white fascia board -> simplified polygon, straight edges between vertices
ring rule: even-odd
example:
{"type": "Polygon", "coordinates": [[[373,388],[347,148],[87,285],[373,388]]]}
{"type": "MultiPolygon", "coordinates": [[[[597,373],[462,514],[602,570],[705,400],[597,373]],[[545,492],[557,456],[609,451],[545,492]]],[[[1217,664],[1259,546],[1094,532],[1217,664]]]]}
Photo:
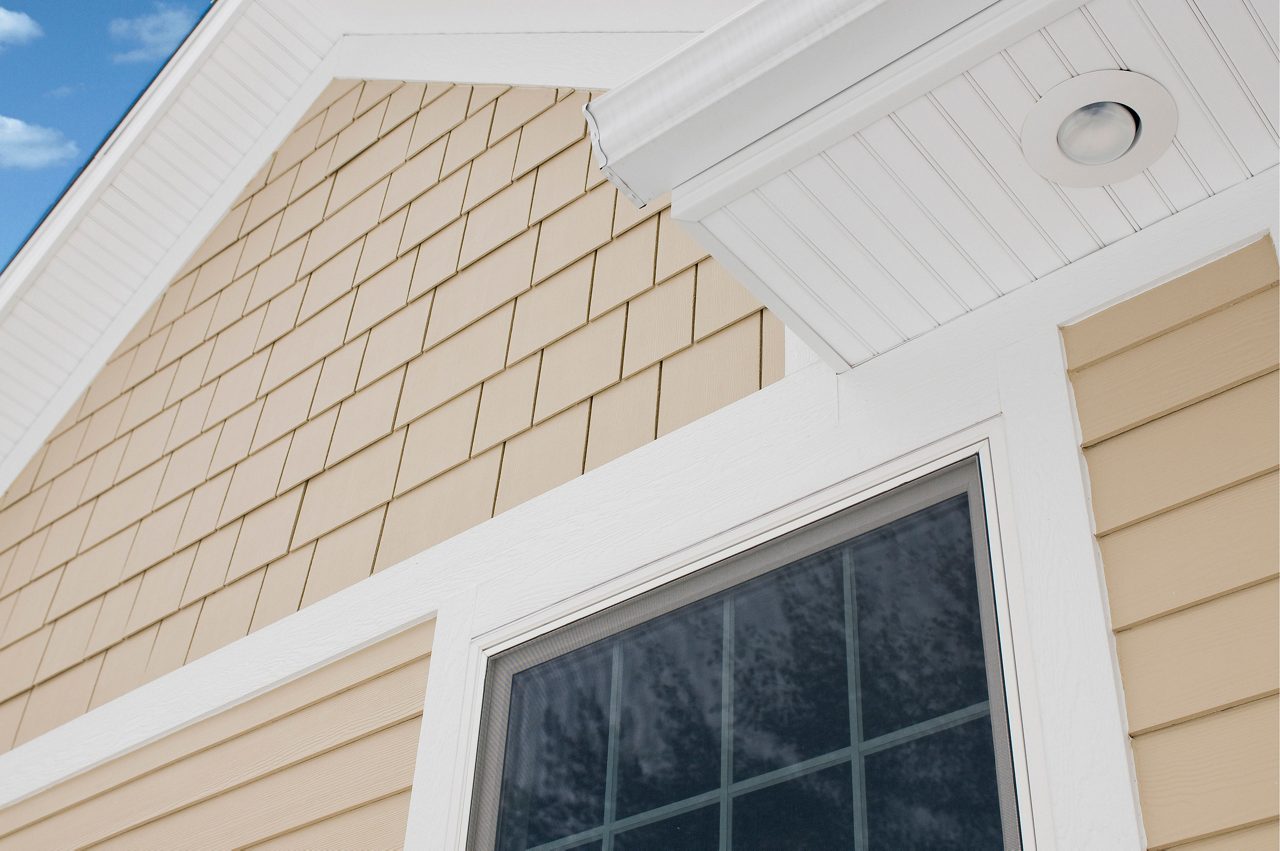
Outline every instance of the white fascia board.
{"type": "Polygon", "coordinates": [[[569,32],[584,33],[704,32],[751,4],[751,0],[647,0],[643,2],[600,2],[596,0],[540,0],[536,3],[513,3],[508,0],[361,0],[309,0],[308,10],[320,15],[342,35],[426,33],[431,34],[523,34],[569,32]]]}
{"type": "Polygon", "coordinates": [[[889,65],[873,73],[786,124],[778,126],[698,175],[672,188],[673,215],[682,220],[696,221],[900,108],[1005,47],[1016,42],[1080,6],[1083,0],[998,0],[979,13],[889,65]]]}
{"type": "Polygon", "coordinates": [[[992,5],[994,0],[868,0],[852,4],[845,0],[762,0],[585,108],[597,161],[609,177],[637,206],[645,204],[992,5]]]}
{"type": "Polygon", "coordinates": [[[420,33],[381,35],[348,34],[334,48],[334,76],[340,78],[385,79],[429,82],[456,81],[469,83],[602,89],[613,87],[653,62],[654,57],[669,54],[697,36],[697,31],[684,32],[420,33]]]}

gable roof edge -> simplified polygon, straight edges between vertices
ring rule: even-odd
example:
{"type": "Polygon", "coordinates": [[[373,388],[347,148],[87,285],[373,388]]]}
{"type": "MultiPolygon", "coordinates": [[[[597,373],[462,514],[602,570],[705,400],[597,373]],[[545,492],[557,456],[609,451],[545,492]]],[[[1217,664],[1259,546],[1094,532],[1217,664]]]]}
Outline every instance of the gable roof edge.
{"type": "Polygon", "coordinates": [[[278,142],[332,77],[325,62],[334,42],[313,29],[307,47],[314,62],[280,110],[257,130],[253,141],[226,164],[227,152],[184,146],[178,154],[186,161],[175,166],[171,136],[182,134],[180,112],[190,120],[195,82],[208,92],[213,75],[226,72],[211,60],[230,34],[279,25],[279,15],[293,8],[286,3],[272,0],[270,12],[254,0],[219,0],[151,83],[0,276],[0,359],[8,364],[0,374],[0,493],[7,489],[117,347],[217,223],[278,142]],[[214,188],[203,194],[190,178],[197,169],[222,172],[214,188]],[[75,332],[87,324],[94,326],[96,336],[75,332]]]}

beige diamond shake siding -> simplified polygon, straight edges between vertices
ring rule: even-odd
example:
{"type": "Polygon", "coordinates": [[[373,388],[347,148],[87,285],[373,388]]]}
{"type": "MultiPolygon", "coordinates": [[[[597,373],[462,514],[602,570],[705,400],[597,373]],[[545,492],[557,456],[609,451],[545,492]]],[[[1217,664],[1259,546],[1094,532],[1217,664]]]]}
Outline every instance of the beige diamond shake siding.
{"type": "Polygon", "coordinates": [[[0,749],[9,749],[126,692],[758,389],[782,373],[781,325],[688,238],[659,204],[637,212],[592,167],[581,109],[589,94],[565,90],[339,80],[329,87],[122,345],[0,502],[0,749]]]}

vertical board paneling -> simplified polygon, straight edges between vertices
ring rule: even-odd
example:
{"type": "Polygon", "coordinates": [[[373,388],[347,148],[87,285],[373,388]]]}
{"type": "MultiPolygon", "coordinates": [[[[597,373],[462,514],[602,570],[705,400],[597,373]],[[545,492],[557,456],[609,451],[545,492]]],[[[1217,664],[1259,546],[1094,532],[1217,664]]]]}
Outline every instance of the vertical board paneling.
{"type": "MultiPolygon", "coordinates": [[[[1206,197],[1207,191],[1186,161],[1180,148],[1175,145],[1142,174],[1110,186],[1139,227],[1145,227],[1206,197]]],[[[1099,31],[1096,23],[1086,9],[1079,9],[1049,24],[1042,32],[1047,43],[1051,44],[1056,55],[1065,62],[1072,76],[1092,71],[1121,69],[1118,57],[1099,31]]]]}
{"type": "Polygon", "coordinates": [[[1027,219],[1066,262],[1085,256],[1100,246],[1098,241],[1082,223],[1078,214],[1060,195],[1057,187],[1036,174],[1022,155],[1017,131],[1007,125],[988,104],[971,73],[938,87],[934,93],[935,102],[967,143],[979,153],[980,160],[1027,219]]]}
{"type": "Polygon", "coordinates": [[[1193,58],[1197,61],[1180,61],[1179,65],[1187,81],[1237,154],[1254,175],[1276,163],[1275,137],[1263,119],[1256,104],[1240,86],[1221,47],[1204,28],[1200,19],[1188,4],[1193,0],[1134,0],[1146,13],[1146,24],[1154,30],[1176,56],[1193,58]]]}
{"type": "MultiPolygon", "coordinates": [[[[1022,121],[1037,99],[1037,92],[1047,91],[1053,84],[1043,80],[1029,90],[1030,75],[1025,74],[1025,63],[1030,62],[1043,69],[1040,77],[1053,77],[1057,83],[1067,78],[1066,69],[1049,48],[1041,33],[1022,43],[1036,46],[1035,55],[1025,55],[1015,66],[1007,54],[993,57],[972,69],[971,74],[975,87],[998,114],[1013,145],[1020,146],[1019,135],[1022,121]]],[[[1104,187],[1068,187],[1049,184],[1028,168],[1026,180],[1041,184],[1055,192],[1090,238],[1094,248],[1109,244],[1133,233],[1135,229],[1115,198],[1104,187]]],[[[1019,149],[1012,154],[1016,162],[1025,163],[1019,149]]]]}
{"type": "Polygon", "coordinates": [[[1245,7],[1245,0],[1186,0],[1209,30],[1245,92],[1267,123],[1267,129],[1273,137],[1280,126],[1280,76],[1276,74],[1275,55],[1265,36],[1245,7]]]}
{"type": "MultiPolygon", "coordinates": [[[[990,227],[987,223],[925,155],[907,134],[904,123],[900,119],[886,118],[872,124],[859,135],[873,155],[891,169],[907,194],[938,223],[939,227],[983,269],[1000,292],[1007,292],[1033,279],[1030,269],[990,227]]],[[[910,227],[907,220],[902,227],[910,227]]]]}
{"type": "MultiPolygon", "coordinates": [[[[886,253],[881,245],[878,252],[868,252],[867,243],[890,235],[875,229],[857,198],[841,184],[833,172],[819,161],[807,170],[798,169],[758,190],[778,209],[786,210],[789,217],[797,211],[813,224],[806,236],[822,246],[823,253],[843,278],[865,296],[867,302],[880,312],[904,340],[916,336],[937,325],[940,319],[904,290],[891,271],[875,258],[886,253]]],[[[909,268],[908,273],[916,272],[909,280],[914,291],[921,289],[917,270],[909,268]]],[[[938,308],[944,318],[955,314],[954,305],[948,310],[945,302],[938,308]]]]}
{"type": "Polygon", "coordinates": [[[103,204],[92,211],[85,217],[83,225],[87,234],[98,234],[101,240],[126,241],[137,247],[136,254],[151,264],[158,261],[163,255],[168,246],[157,239],[157,235],[147,231],[141,222],[133,221],[103,204]]]}
{"type": "Polygon", "coordinates": [[[1146,22],[1129,0],[1093,0],[1086,8],[1107,34],[1111,44],[1118,53],[1126,68],[1151,76],[1167,88],[1177,104],[1179,115],[1177,139],[1213,191],[1221,191],[1245,178],[1250,173],[1214,119],[1208,115],[1202,97],[1188,85],[1181,64],[1172,59],[1164,46],[1155,39],[1146,22]]]}
{"type": "Polygon", "coordinates": [[[741,198],[729,208],[733,215],[755,234],[770,234],[771,240],[781,236],[780,244],[786,248],[788,266],[785,273],[792,280],[804,281],[807,287],[820,290],[825,296],[826,306],[834,316],[843,317],[851,330],[864,344],[870,353],[882,352],[901,342],[902,338],[870,305],[863,294],[852,287],[830,266],[808,246],[791,225],[766,203],[762,196],[754,193],[741,198]]]}
{"type": "Polygon", "coordinates": [[[1264,34],[1267,38],[1270,46],[1274,51],[1280,44],[1280,8],[1274,3],[1270,3],[1265,0],[1244,0],[1250,14],[1261,24],[1264,34]]]}
{"type": "Polygon", "coordinates": [[[891,232],[901,251],[913,253],[926,274],[933,276],[948,288],[966,309],[973,309],[997,296],[1000,290],[967,251],[903,185],[870,150],[861,133],[827,151],[825,160],[860,196],[884,229],[891,232]]]}
{"type": "MultiPolygon", "coordinates": [[[[968,311],[989,300],[984,287],[1004,293],[1126,237],[1276,164],[1277,50],[1247,0],[1222,0],[1206,12],[1204,0],[1094,0],[999,48],[924,94],[861,127],[848,123],[854,133],[785,172],[806,188],[808,199],[788,190],[784,176],[772,176],[765,191],[773,200],[774,212],[749,225],[750,236],[740,244],[727,234],[723,243],[741,258],[767,256],[766,266],[791,270],[776,277],[779,290],[793,292],[786,280],[803,279],[793,311],[812,328],[850,325],[874,353],[885,349],[874,322],[879,319],[905,340],[930,329],[913,322],[904,295],[924,308],[933,322],[948,322],[952,295],[968,311]],[[1021,130],[1037,102],[1069,78],[1101,70],[1128,70],[1148,76],[1169,90],[1177,108],[1177,132],[1170,146],[1143,172],[1106,186],[1065,187],[1041,177],[1022,154],[1021,130]],[[867,305],[860,312],[819,319],[812,311],[854,310],[846,291],[853,286],[867,305]]],[[[849,91],[847,104],[858,104],[858,87],[849,91]]]]}
{"type": "Polygon", "coordinates": [[[207,102],[230,123],[257,133],[266,126],[270,119],[269,111],[261,108],[255,103],[236,97],[223,86],[220,80],[213,79],[214,75],[222,76],[221,69],[212,69],[211,73],[192,82],[186,90],[193,96],[207,102]]]}
{"type": "Polygon", "coordinates": [[[286,26],[261,4],[252,4],[243,13],[247,22],[251,22],[261,31],[262,36],[288,53],[294,62],[301,67],[309,69],[319,62],[327,45],[318,48],[308,44],[304,37],[302,28],[286,26]]]}
{"type": "Polygon", "coordinates": [[[1059,249],[1049,241],[1041,228],[1029,220],[1024,210],[1002,185],[990,166],[932,96],[916,100],[895,113],[900,125],[947,183],[955,187],[958,195],[980,220],[988,231],[1038,277],[1060,267],[1066,261],[1059,249]]]}

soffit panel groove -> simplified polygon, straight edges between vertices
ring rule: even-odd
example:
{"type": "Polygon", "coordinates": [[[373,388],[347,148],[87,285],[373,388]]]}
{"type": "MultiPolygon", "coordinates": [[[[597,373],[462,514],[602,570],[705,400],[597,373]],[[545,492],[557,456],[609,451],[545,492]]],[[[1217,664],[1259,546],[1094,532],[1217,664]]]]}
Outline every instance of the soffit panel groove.
{"type": "MultiPolygon", "coordinates": [[[[693,213],[715,238],[752,268],[762,285],[757,295],[774,307],[781,299],[840,354],[842,368],[855,365],[1269,169],[1277,164],[1276,38],[1244,1],[1217,3],[1208,15],[1192,0],[1094,0],[1013,42],[916,98],[771,177],[765,170],[756,185],[710,214],[693,213]],[[1143,174],[1111,186],[1071,188],[1051,183],[1034,172],[1021,153],[1019,132],[1027,112],[1052,86],[1086,72],[1120,68],[1143,73],[1170,89],[1179,108],[1179,126],[1173,145],[1143,174]]],[[[692,210],[709,208],[696,183],[688,190],[692,210]]]]}

